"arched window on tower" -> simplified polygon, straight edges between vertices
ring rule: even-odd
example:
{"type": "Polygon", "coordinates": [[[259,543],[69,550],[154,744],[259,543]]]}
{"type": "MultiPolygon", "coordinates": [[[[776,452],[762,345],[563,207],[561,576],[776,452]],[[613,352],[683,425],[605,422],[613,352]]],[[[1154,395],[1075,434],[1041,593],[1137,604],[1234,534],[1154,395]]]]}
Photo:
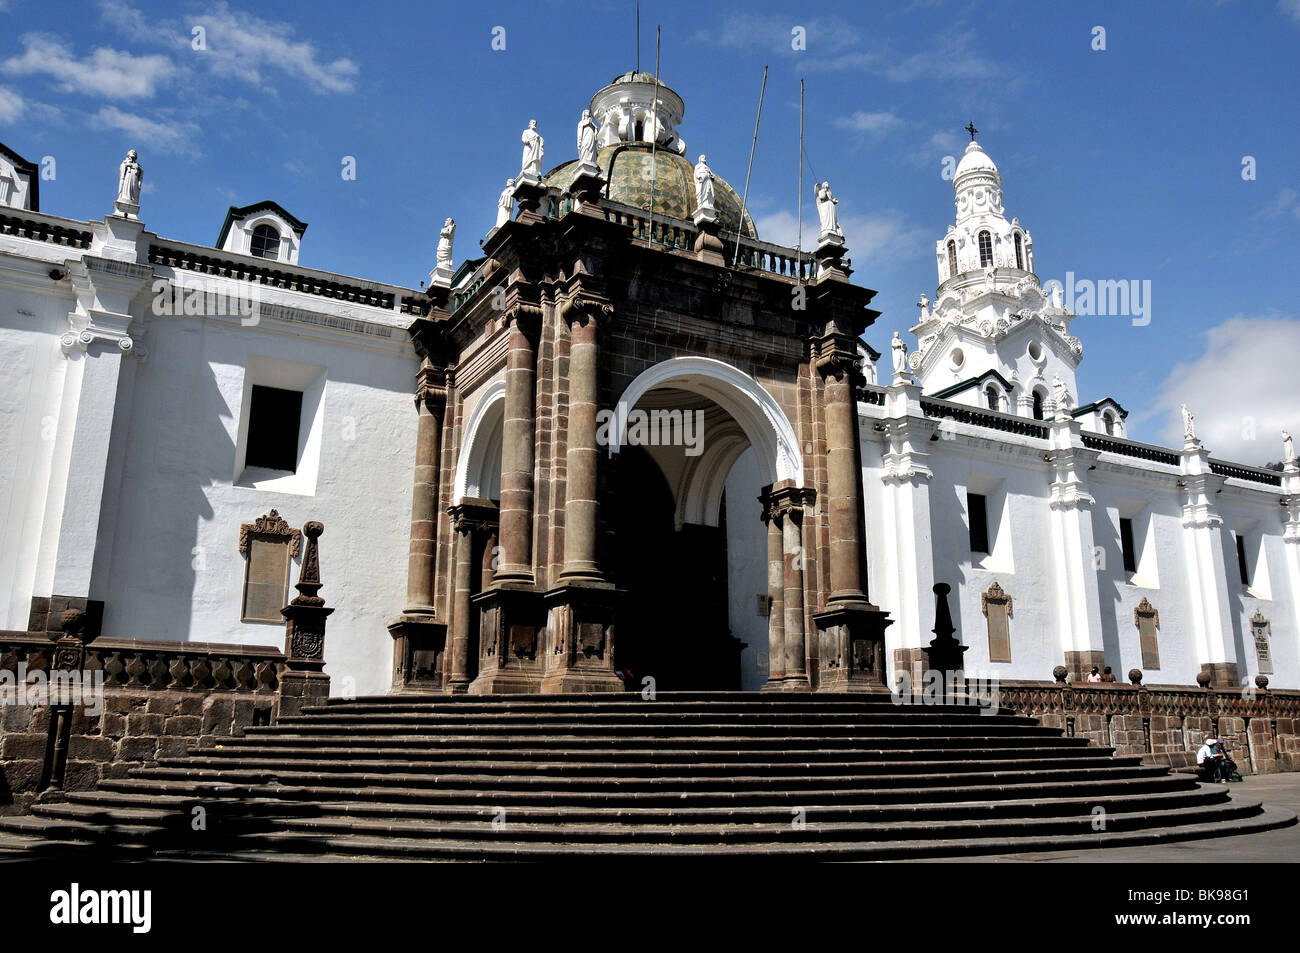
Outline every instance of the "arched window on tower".
{"type": "Polygon", "coordinates": [[[997,390],[994,386],[990,385],[985,389],[985,396],[987,407],[991,410],[996,411],[1000,409],[1000,405],[999,396],[997,390]]]}
{"type": "Polygon", "coordinates": [[[992,249],[991,236],[990,231],[984,230],[978,234],[978,242],[980,261],[980,267],[987,267],[993,264],[993,256],[992,249]]]}
{"type": "Polygon", "coordinates": [[[1033,393],[1032,414],[1034,419],[1039,420],[1044,420],[1044,393],[1040,390],[1035,390],[1033,393]]]}
{"type": "Polygon", "coordinates": [[[1103,422],[1105,433],[1110,436],[1115,436],[1115,417],[1110,413],[1103,414],[1103,422]]]}
{"type": "Polygon", "coordinates": [[[1021,235],[1015,232],[1014,239],[1014,245],[1016,265],[1018,269],[1024,270],[1024,260],[1021,235]]]}
{"type": "Polygon", "coordinates": [[[262,224],[255,227],[252,235],[250,251],[253,256],[271,260],[279,260],[280,232],[269,224],[262,224]]]}
{"type": "Polygon", "coordinates": [[[958,272],[956,248],[955,241],[949,240],[947,247],[949,274],[950,278],[956,276],[958,272]]]}

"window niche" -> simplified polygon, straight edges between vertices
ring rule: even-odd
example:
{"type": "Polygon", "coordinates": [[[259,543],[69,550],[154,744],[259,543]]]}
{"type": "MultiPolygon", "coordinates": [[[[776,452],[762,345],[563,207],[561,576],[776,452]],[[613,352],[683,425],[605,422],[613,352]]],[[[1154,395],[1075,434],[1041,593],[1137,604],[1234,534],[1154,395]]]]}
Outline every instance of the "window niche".
{"type": "Polygon", "coordinates": [[[1257,609],[1250,620],[1250,628],[1256,651],[1259,674],[1273,674],[1274,670],[1271,657],[1271,622],[1257,609]]]}
{"type": "Polygon", "coordinates": [[[1134,625],[1138,627],[1143,670],[1156,670],[1160,669],[1157,634],[1160,625],[1158,612],[1144,596],[1134,611],[1134,625]]]}
{"type": "Polygon", "coordinates": [[[992,584],[981,596],[981,609],[987,620],[989,662],[1011,662],[1009,622],[1012,612],[1012,599],[995,580],[992,584]]]}
{"type": "Polygon", "coordinates": [[[245,558],[245,572],[241,608],[241,621],[283,623],[281,609],[286,605],[291,561],[299,556],[301,535],[299,530],[288,525],[274,508],[253,522],[240,525],[238,550],[245,558]]]}

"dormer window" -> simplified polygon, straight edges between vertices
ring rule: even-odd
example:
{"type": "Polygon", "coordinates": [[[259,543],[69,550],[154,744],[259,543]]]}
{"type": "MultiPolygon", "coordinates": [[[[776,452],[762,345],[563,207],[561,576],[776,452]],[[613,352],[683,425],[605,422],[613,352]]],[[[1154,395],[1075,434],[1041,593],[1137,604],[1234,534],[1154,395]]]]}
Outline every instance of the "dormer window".
{"type": "Polygon", "coordinates": [[[949,268],[950,278],[956,276],[958,272],[957,257],[955,241],[950,240],[947,244],[948,264],[949,268]]]}
{"type": "Polygon", "coordinates": [[[1115,436],[1115,419],[1113,415],[1109,413],[1103,414],[1103,424],[1105,432],[1108,436],[1115,436]]]}
{"type": "Polygon", "coordinates": [[[1016,265],[1018,269],[1024,270],[1024,260],[1022,242],[1021,237],[1019,233],[1015,233],[1014,238],[1014,246],[1016,265]]]}
{"type": "Polygon", "coordinates": [[[978,236],[978,243],[981,268],[993,265],[993,258],[991,236],[990,232],[986,230],[982,230],[978,236]]]}
{"type": "Polygon", "coordinates": [[[278,260],[281,239],[279,231],[269,224],[262,224],[255,227],[252,234],[250,252],[253,256],[270,260],[278,260]]]}
{"type": "Polygon", "coordinates": [[[996,388],[991,385],[986,388],[985,395],[986,402],[989,409],[995,411],[999,410],[1000,405],[998,392],[996,388]]]}

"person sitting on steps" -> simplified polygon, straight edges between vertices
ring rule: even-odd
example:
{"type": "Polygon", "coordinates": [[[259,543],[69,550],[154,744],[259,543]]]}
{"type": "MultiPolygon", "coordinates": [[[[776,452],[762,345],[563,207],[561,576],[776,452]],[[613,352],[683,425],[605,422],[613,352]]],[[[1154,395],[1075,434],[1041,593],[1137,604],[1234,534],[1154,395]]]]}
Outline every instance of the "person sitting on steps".
{"type": "Polygon", "coordinates": [[[1220,740],[1216,738],[1206,738],[1203,744],[1197,753],[1197,764],[1203,776],[1208,780],[1218,783],[1228,783],[1236,767],[1227,757],[1220,740]]]}

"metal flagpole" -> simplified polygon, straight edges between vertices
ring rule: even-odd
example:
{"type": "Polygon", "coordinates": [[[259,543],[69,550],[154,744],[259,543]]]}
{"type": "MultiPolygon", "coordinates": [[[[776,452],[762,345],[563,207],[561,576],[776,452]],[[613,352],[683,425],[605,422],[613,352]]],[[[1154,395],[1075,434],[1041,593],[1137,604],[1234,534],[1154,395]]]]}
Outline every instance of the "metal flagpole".
{"type": "Polygon", "coordinates": [[[765,93],[766,80],[769,66],[765,65],[761,88],[757,114],[747,172],[741,212],[736,231],[735,250],[733,257],[733,268],[737,265],[739,253],[741,233],[747,208],[747,197],[758,132],[765,93]]]}
{"type": "Polygon", "coordinates": [[[800,87],[800,110],[798,156],[798,189],[797,210],[798,226],[796,252],[796,277],[797,283],[801,283],[802,279],[801,251],[802,233],[802,208],[803,188],[802,181],[803,159],[804,117],[804,80],[801,76],[800,87]]]}

